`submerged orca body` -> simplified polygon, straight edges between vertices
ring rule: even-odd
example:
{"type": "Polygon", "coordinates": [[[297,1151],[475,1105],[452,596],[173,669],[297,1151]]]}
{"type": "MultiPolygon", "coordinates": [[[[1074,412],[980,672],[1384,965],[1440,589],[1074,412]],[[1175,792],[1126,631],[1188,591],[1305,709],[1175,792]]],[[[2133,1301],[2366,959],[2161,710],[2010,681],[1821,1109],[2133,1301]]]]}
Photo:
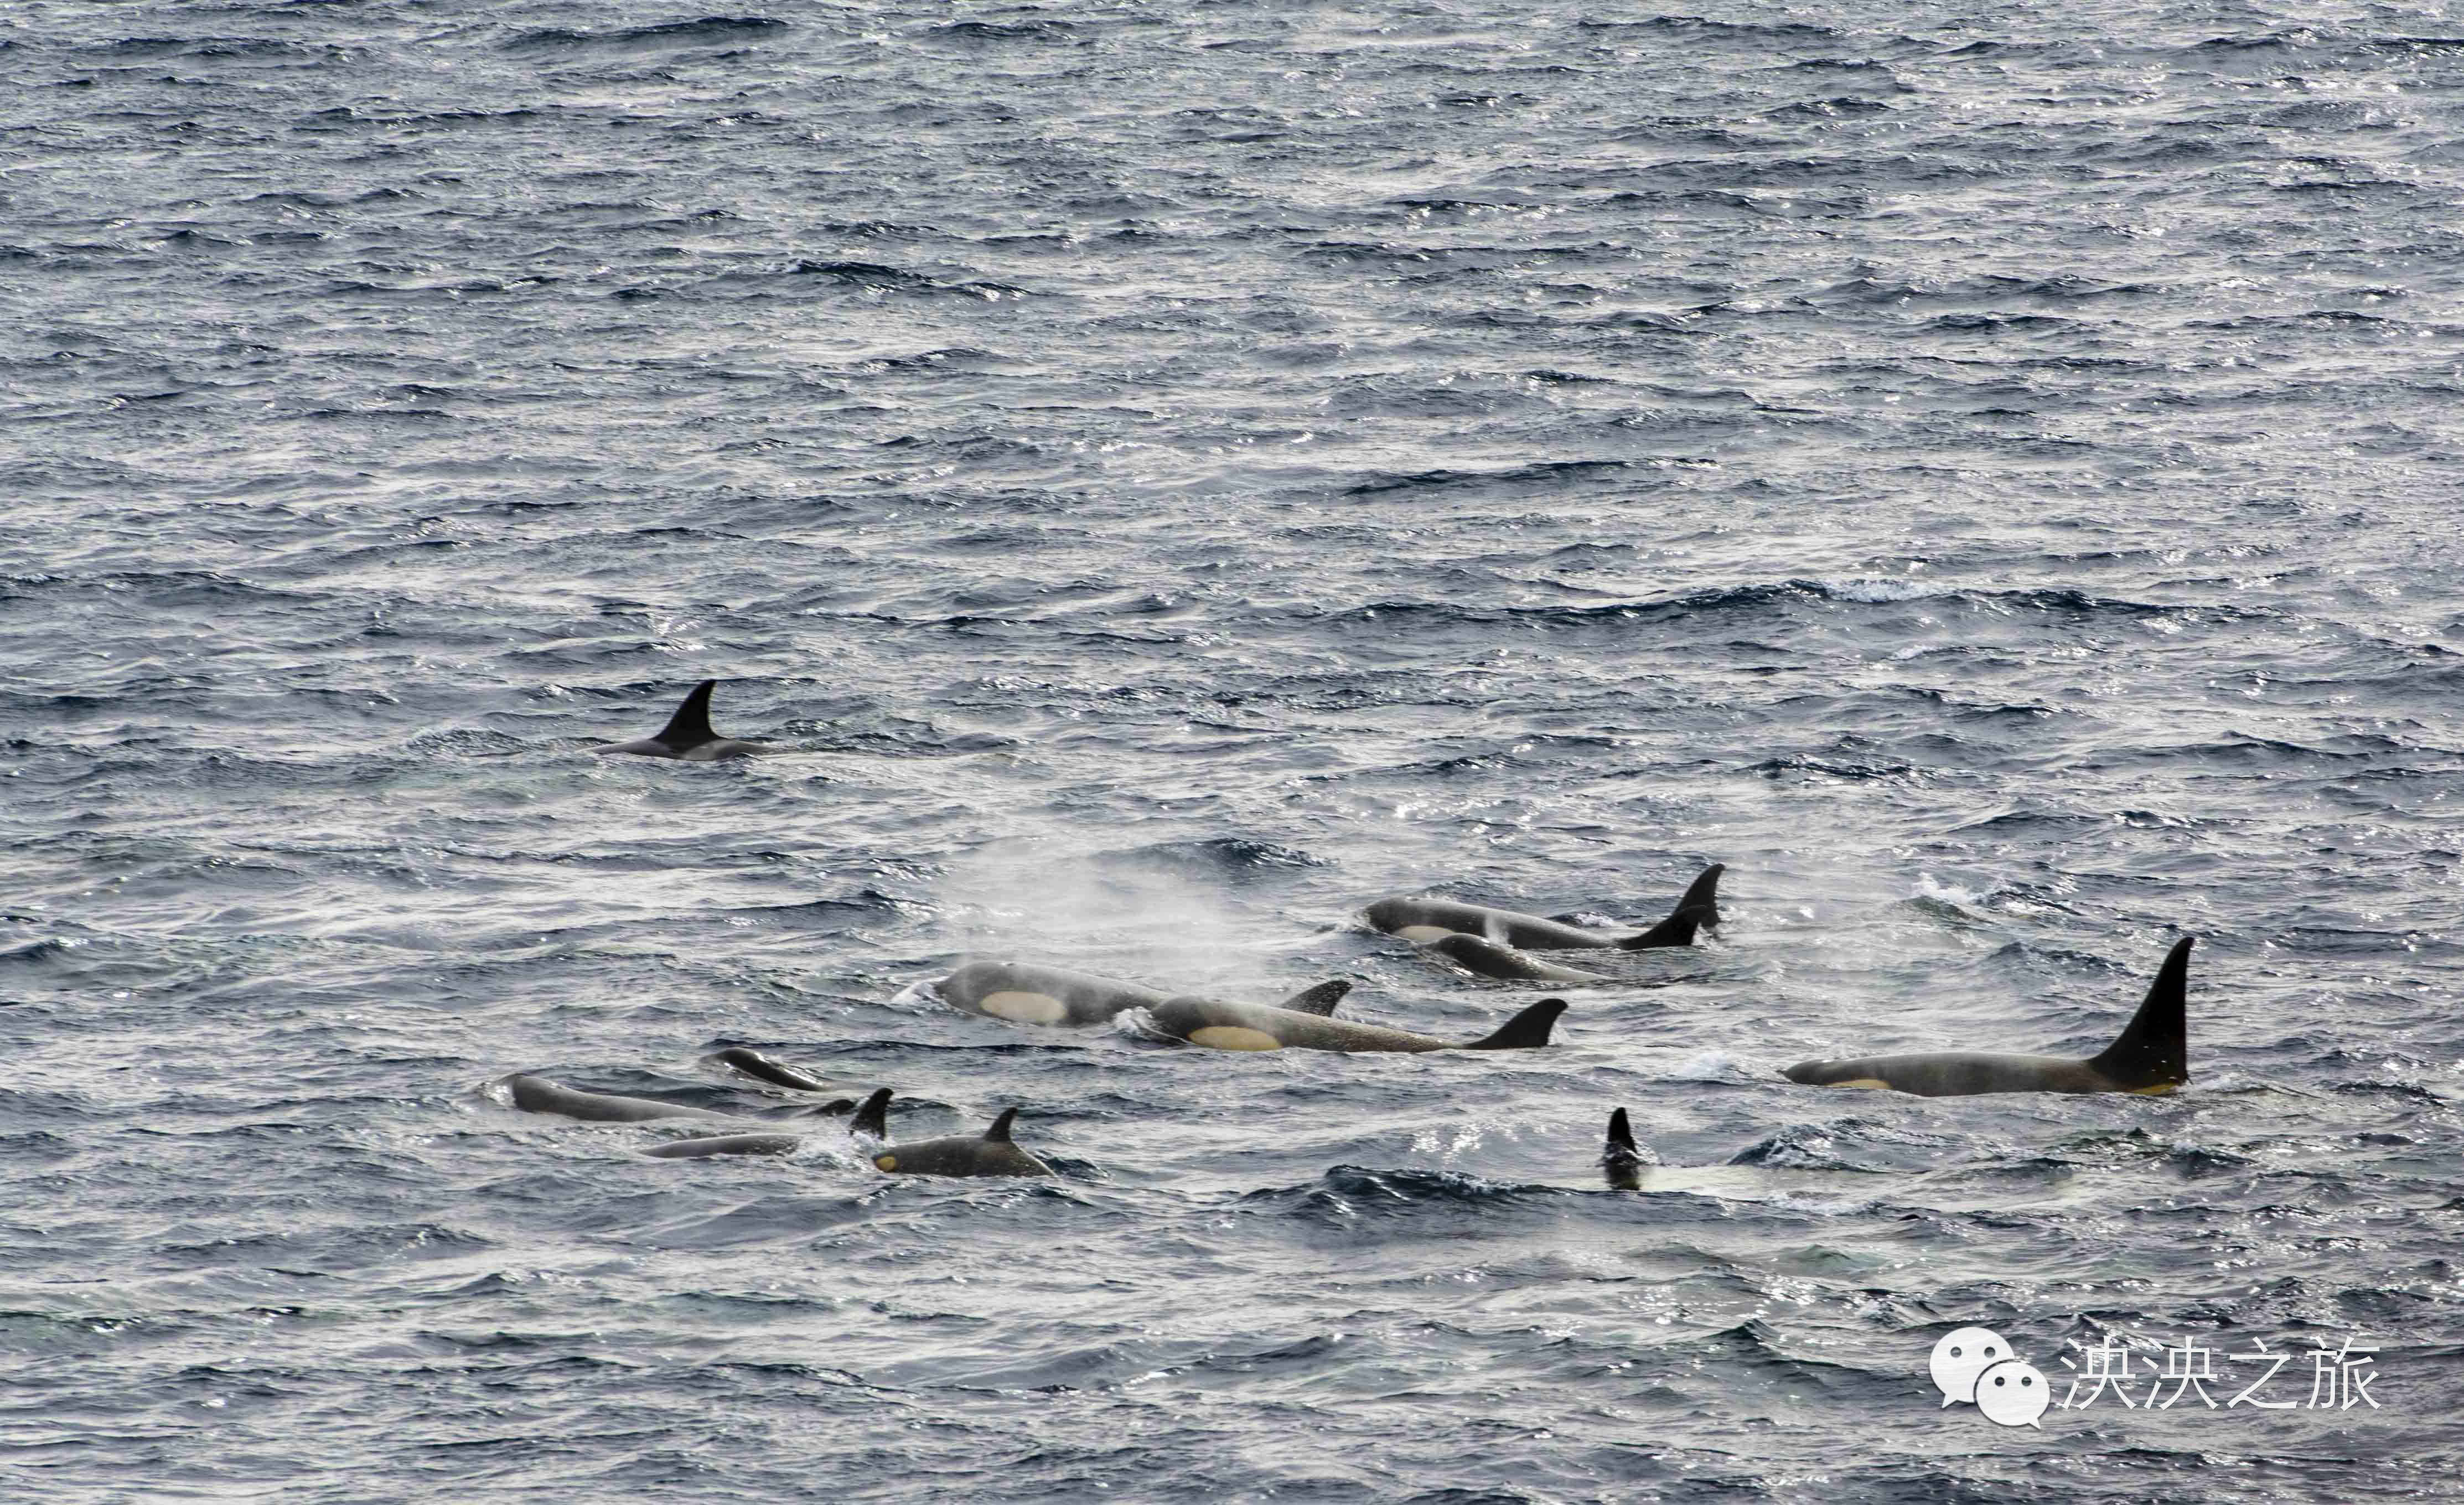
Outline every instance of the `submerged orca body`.
{"type": "Polygon", "coordinates": [[[818,1114],[850,1113],[857,1107],[860,1089],[814,1077],[802,1070],[775,1060],[748,1048],[733,1047],[720,1050],[705,1059],[774,1086],[827,1096],[832,1099],[809,1111],[818,1114]]]}
{"type": "Polygon", "coordinates": [[[1605,975],[1544,962],[1509,946],[1472,934],[1451,933],[1421,944],[1420,948],[1478,975],[1500,980],[1544,982],[1573,985],[1617,981],[1605,975]]]}
{"type": "MultiPolygon", "coordinates": [[[[966,963],[934,985],[945,1000],[963,1010],[1017,1023],[1060,1026],[1102,1024],[1130,1007],[1155,1008],[1171,996],[1134,984],[1062,968],[1024,963],[979,962],[966,963]]],[[[1306,1008],[1321,999],[1328,1009],[1351,988],[1349,982],[1335,981],[1317,985],[1286,1001],[1285,1007],[1306,1008]]]]}
{"type": "Polygon", "coordinates": [[[740,1134],[680,1140],[648,1149],[641,1153],[654,1158],[676,1159],[705,1158],[726,1155],[783,1155],[791,1153],[805,1141],[800,1136],[776,1134],[740,1134]]]}
{"type": "Polygon", "coordinates": [[[2172,948],[2129,1024],[2106,1051],[2086,1059],[2038,1054],[1948,1051],[1798,1063],[1781,1073],[1800,1084],[1893,1090],[1930,1097],[2020,1092],[2166,1094],[2188,1081],[2186,999],[2187,962],[2194,941],[2186,937],[2172,948]]]}
{"type": "MultiPolygon", "coordinates": [[[[505,1078],[515,1106],[528,1112],[556,1115],[586,1121],[608,1122],[634,1122],[685,1118],[737,1125],[749,1125],[772,1120],[649,1098],[578,1091],[532,1074],[517,1073],[505,1078]]],[[[850,1102],[825,1104],[785,1116],[791,1118],[845,1113],[854,1105],[850,1102]]]]}
{"type": "MultiPolygon", "coordinates": [[[[879,1147],[868,1157],[884,1173],[961,1177],[1049,1177],[1055,1174],[1046,1163],[1015,1146],[1010,1132],[1017,1109],[1003,1111],[981,1135],[963,1135],[879,1147]]],[[[796,1135],[741,1133],[674,1140],[642,1152],[647,1155],[673,1160],[732,1155],[782,1155],[791,1153],[805,1141],[796,1135]]],[[[886,1113],[892,1091],[885,1087],[871,1093],[849,1122],[849,1133],[878,1140],[886,1137],[886,1113]]]]}
{"type": "Polygon", "coordinates": [[[1642,934],[1618,939],[1541,917],[1489,907],[1424,897],[1387,897],[1369,906],[1363,917],[1374,928],[1417,942],[1432,942],[1453,934],[1472,935],[1511,947],[1529,949],[1607,949],[1639,950],[1691,945],[1700,927],[1718,928],[1717,888],[1725,865],[1713,864],[1698,876],[1666,918],[1642,934]]]}
{"type": "Polygon", "coordinates": [[[515,1106],[528,1112],[558,1115],[585,1121],[632,1122],[670,1118],[691,1118],[729,1123],[755,1122],[744,1116],[647,1098],[593,1093],[569,1089],[541,1077],[517,1073],[505,1079],[515,1106]]]}
{"type": "Polygon", "coordinates": [[[627,754],[693,761],[715,761],[761,755],[781,750],[765,744],[719,737],[709,723],[709,703],[717,680],[704,680],[691,692],[659,734],[648,739],[603,745],[591,750],[598,755],[627,754]]]}
{"type": "MultiPolygon", "coordinates": [[[[959,1135],[906,1143],[882,1145],[869,1156],[876,1168],[886,1173],[960,1177],[1050,1177],[1055,1174],[1048,1164],[1018,1147],[1010,1138],[1017,1108],[1005,1109],[981,1135],[959,1135]]],[[[892,1093],[886,1088],[877,1090],[866,1101],[849,1126],[851,1133],[886,1139],[886,1110],[892,1093]]]]}
{"type": "Polygon", "coordinates": [[[1476,1041],[1453,1041],[1331,1017],[1331,999],[1323,1012],[1185,997],[1168,1000],[1149,1010],[1157,1028],[1167,1034],[1210,1049],[1243,1051],[1300,1049],[1353,1052],[1421,1052],[1445,1050],[1516,1050],[1547,1046],[1555,1021],[1568,1006],[1563,999],[1546,999],[1523,1010],[1489,1035],[1476,1041]]]}

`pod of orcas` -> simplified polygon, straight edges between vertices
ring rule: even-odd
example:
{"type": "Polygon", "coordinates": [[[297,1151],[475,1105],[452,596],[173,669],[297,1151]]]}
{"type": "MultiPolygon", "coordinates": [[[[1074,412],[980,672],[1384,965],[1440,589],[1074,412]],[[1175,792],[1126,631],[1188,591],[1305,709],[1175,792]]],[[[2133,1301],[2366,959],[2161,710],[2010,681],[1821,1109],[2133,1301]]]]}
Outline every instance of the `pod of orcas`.
{"type": "MultiPolygon", "coordinates": [[[[1569,1003],[1555,996],[1531,1004],[1479,1039],[1454,1040],[1334,1016],[1353,985],[1336,978],[1270,1004],[1207,999],[1040,963],[970,960],[932,985],[940,998],[957,1009],[1015,1024],[1057,1028],[1096,1026],[1133,1013],[1162,1038],[1226,1051],[1319,1051],[1353,1053],[1531,1050],[1546,1047],[1569,1003]]],[[[953,1177],[1051,1177],[1052,1166],[1012,1141],[1017,1108],[1003,1109],[985,1131],[888,1143],[887,1111],[892,1091],[830,1081],[738,1046],[704,1059],[768,1086],[821,1099],[768,1118],[733,1114],[658,1099],[581,1091],[525,1073],[503,1079],[514,1105],[524,1111],[598,1122],[694,1121],[728,1125],[728,1132],[671,1140],[642,1152],[663,1160],[791,1154],[809,1137],[777,1128],[783,1123],[847,1115],[847,1135],[884,1174],[953,1177]]],[[[2191,938],[2175,942],[2129,1022],[2107,1049],[2092,1056],[1947,1051],[1804,1061],[1781,1070],[1795,1084],[1947,1096],[2030,1092],[2160,1095],[2188,1082],[2187,982],[2191,938]]],[[[1641,952],[1686,947],[1720,925],[1719,886],[1726,866],[1714,862],[1700,874],[1661,921],[1629,935],[1607,934],[1557,918],[1437,897],[1392,896],[1369,904],[1359,918],[1369,928],[1409,941],[1420,954],[1485,979],[1575,985],[1623,983],[1626,979],[1533,957],[1531,951],[1641,952]]],[[[710,724],[715,679],[695,686],[656,736],[591,750],[697,762],[754,757],[788,749],[718,736],[710,724]]],[[[1612,1189],[1638,1190],[1649,1157],[1635,1141],[1626,1109],[1611,1114],[1600,1163],[1612,1189]]]]}
{"type": "MultiPolygon", "coordinates": [[[[503,1080],[514,1105],[523,1111],[596,1122],[634,1122],[679,1119],[741,1126],[735,1132],[671,1140],[641,1152],[658,1159],[693,1159],[731,1155],[786,1155],[805,1145],[807,1135],[751,1131],[754,1124],[847,1114],[847,1134],[877,1145],[866,1158],[884,1173],[944,1176],[1052,1176],[1050,1165],[1016,1146],[1010,1133],[1018,1109],[1005,1109],[983,1133],[888,1144],[887,1110],[893,1094],[890,1088],[875,1089],[859,1105],[844,1098],[794,1111],[781,1118],[756,1118],[656,1099],[575,1090],[529,1073],[514,1073],[503,1080]]],[[[763,1080],[803,1090],[832,1091],[828,1084],[748,1050],[731,1049],[715,1057],[763,1080]]]]}
{"type": "MultiPolygon", "coordinates": [[[[850,1136],[874,1141],[868,1158],[875,1168],[887,1174],[954,1177],[1053,1177],[1050,1165],[1016,1145],[1010,1133],[1018,1109],[1004,1109],[981,1134],[951,1136],[898,1143],[887,1143],[887,1106],[892,1095],[889,1088],[877,1089],[854,1114],[848,1126],[850,1136]]],[[[674,1140],[643,1152],[658,1158],[684,1159],[727,1155],[774,1155],[789,1153],[804,1144],[803,1137],[779,1134],[738,1134],[674,1140]]]]}

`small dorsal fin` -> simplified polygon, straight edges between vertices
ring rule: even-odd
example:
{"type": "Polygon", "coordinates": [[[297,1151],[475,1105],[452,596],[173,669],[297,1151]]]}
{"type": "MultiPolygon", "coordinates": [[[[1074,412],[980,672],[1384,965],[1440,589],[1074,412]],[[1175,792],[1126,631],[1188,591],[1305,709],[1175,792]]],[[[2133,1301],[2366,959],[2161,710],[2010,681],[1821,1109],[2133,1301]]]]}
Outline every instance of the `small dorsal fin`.
{"type": "Polygon", "coordinates": [[[1644,1162],[1634,1140],[1626,1108],[1619,1107],[1612,1111],[1601,1163],[1611,1189],[1628,1191],[1640,1190],[1639,1170],[1644,1162]]]}
{"type": "Polygon", "coordinates": [[[1619,1159],[1632,1161],[1639,1158],[1632,1132],[1627,1109],[1620,1106],[1613,1111],[1608,1126],[1604,1155],[1611,1162],[1619,1159]]]}
{"type": "Polygon", "coordinates": [[[1555,1022],[1568,1007],[1566,999],[1552,998],[1540,1001],[1524,1009],[1488,1036],[1469,1045],[1469,1049],[1491,1050],[1529,1049],[1548,1045],[1555,1022]]]}
{"type": "Polygon", "coordinates": [[[1330,1017],[1333,1015],[1336,1007],[1353,986],[1349,980],[1337,979],[1320,983],[1292,995],[1277,1006],[1289,1010],[1330,1017]]]}
{"type": "Polygon", "coordinates": [[[2187,1082],[2187,963],[2195,938],[2185,938],[2172,948],[2129,1024],[2110,1047],[2088,1061],[2089,1067],[2128,1091],[2187,1082]]]}
{"type": "Polygon", "coordinates": [[[697,685],[688,696],[653,741],[680,749],[695,746],[717,739],[709,719],[709,704],[716,683],[716,679],[706,679],[697,685]]]}
{"type": "Polygon", "coordinates": [[[815,1092],[830,1090],[826,1084],[802,1071],[771,1059],[749,1048],[731,1047],[714,1053],[713,1059],[744,1074],[774,1085],[803,1091],[815,1092]]]}
{"type": "Polygon", "coordinates": [[[984,1140],[997,1142],[1012,1142],[1011,1127],[1018,1111],[1013,1106],[999,1115],[982,1136],[984,1140]]]}
{"type": "Polygon", "coordinates": [[[887,1106],[892,1095],[891,1089],[884,1087],[871,1094],[857,1110],[849,1124],[849,1133],[867,1135],[878,1139],[886,1139],[886,1116],[887,1106]]]}
{"type": "Polygon", "coordinates": [[[1726,865],[1713,863],[1689,887],[1669,917],[1647,932],[1617,942],[1620,949],[1635,950],[1691,945],[1698,928],[1718,928],[1720,921],[1717,900],[1718,884],[1726,865]]]}

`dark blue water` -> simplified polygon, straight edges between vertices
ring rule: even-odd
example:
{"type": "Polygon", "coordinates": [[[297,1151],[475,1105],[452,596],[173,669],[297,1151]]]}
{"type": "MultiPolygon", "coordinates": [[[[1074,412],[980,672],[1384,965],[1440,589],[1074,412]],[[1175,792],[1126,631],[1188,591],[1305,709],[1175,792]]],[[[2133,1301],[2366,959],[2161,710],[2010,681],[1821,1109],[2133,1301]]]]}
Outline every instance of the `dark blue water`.
{"type": "Polygon", "coordinates": [[[2464,1459],[2464,1023],[2460,1023],[2464,22],[2425,4],[1715,5],[1690,16],[1560,3],[771,6],[368,1],[11,6],[0,19],[0,1495],[49,1500],[1960,1501],[2451,1498],[2464,1459]],[[1025,959],[1261,1001],[1348,975],[1354,1017],[1468,1038],[1535,995],[1446,973],[1352,918],[1381,894],[1430,891],[1611,924],[1653,920],[1709,860],[1729,864],[1724,934],[1582,991],[1547,1051],[1398,1058],[1230,1054],[960,1015],[920,985],[968,957],[1025,959]],[[781,1101],[699,1061],[732,1043],[900,1091],[900,1137],[957,1132],[1010,1105],[1054,1184],[889,1179],[828,1134],[785,1162],[645,1160],[674,1129],[517,1115],[504,1073],[759,1113],[781,1101]],[[1805,1057],[1949,1046],[2094,1052],[2188,934],[2193,1082],[2176,1096],[1921,1098],[1794,1087],[1775,1069],[1805,1057]],[[2034,1429],[1938,1406],[1926,1355],[1957,1325],[1991,1326],[2062,1386],[2082,1344],[2299,1355],[2256,1405],[2194,1404],[2052,1409],[2034,1429]],[[799,749],[735,765],[591,758],[591,743],[647,735],[706,676],[721,730],[799,749]],[[1624,1195],[1595,1165],[1615,1105],[1661,1163],[1624,1195]],[[2367,1402],[2313,1405],[2313,1354],[2369,1345],[2367,1402]]]}

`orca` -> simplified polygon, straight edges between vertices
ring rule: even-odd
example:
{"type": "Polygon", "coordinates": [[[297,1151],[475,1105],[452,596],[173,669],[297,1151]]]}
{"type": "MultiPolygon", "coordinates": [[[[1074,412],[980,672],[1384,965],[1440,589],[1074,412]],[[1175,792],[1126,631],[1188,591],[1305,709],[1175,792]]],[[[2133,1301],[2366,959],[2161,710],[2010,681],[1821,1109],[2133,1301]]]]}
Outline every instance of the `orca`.
{"type": "MultiPolygon", "coordinates": [[[[881,1146],[869,1156],[876,1169],[891,1174],[963,1177],[1052,1177],[1056,1173],[1044,1162],[1015,1145],[1010,1131],[1018,1111],[1015,1107],[1004,1110],[981,1135],[961,1135],[881,1146]]],[[[884,1087],[870,1095],[850,1124],[850,1133],[886,1139],[886,1113],[891,1091],[884,1087]]]]}
{"type": "MultiPolygon", "coordinates": [[[[557,1115],[587,1121],[636,1122],[669,1118],[687,1118],[733,1124],[748,1124],[766,1120],[655,1099],[577,1091],[539,1076],[518,1073],[505,1078],[515,1106],[528,1112],[557,1115]]],[[[833,1111],[830,1104],[789,1117],[823,1116],[833,1111]]]]}
{"type": "MultiPolygon", "coordinates": [[[[1611,1112],[1599,1164],[1609,1190],[1620,1192],[1643,1191],[1646,1172],[1653,1193],[1687,1193],[1723,1198],[1761,1198],[1776,1193],[1838,1194],[1842,1177],[1859,1173],[1842,1169],[1798,1169],[1767,1167],[1752,1159],[1753,1150],[1719,1165],[1666,1167],[1650,1148],[1637,1142],[1627,1110],[1621,1106],[1611,1112]]],[[[1916,1176],[1900,1184],[1910,1187],[1960,1174],[1964,1166],[1952,1165],[1916,1176]]]]}
{"type": "Polygon", "coordinates": [[[720,737],[711,727],[708,705],[717,681],[710,678],[701,682],[690,693],[662,730],[651,738],[599,746],[591,750],[598,755],[627,754],[693,761],[714,761],[765,755],[784,750],[765,744],[720,737]]]}
{"type": "Polygon", "coordinates": [[[1436,941],[1450,934],[1468,934],[1514,947],[1529,949],[1607,949],[1639,950],[1691,945],[1699,928],[1718,928],[1717,888],[1726,865],[1714,863],[1695,879],[1666,919],[1641,934],[1618,939],[1541,917],[1487,907],[1427,897],[1389,897],[1369,905],[1362,916],[1372,927],[1415,942],[1436,941]]]}
{"type": "Polygon", "coordinates": [[[1508,946],[1471,934],[1450,933],[1419,945],[1422,952],[1433,954],[1478,975],[1500,980],[1550,982],[1566,985],[1617,981],[1609,976],[1547,963],[1508,946]]]}
{"type": "Polygon", "coordinates": [[[1523,1010],[1487,1036],[1472,1041],[1453,1041],[1288,1008],[1185,997],[1171,999],[1148,1010],[1161,1032],[1210,1049],[1243,1051],[1300,1049],[1353,1052],[1418,1052],[1460,1049],[1491,1051],[1539,1048],[1548,1045],[1554,1023],[1567,1007],[1565,999],[1545,999],[1523,1010]]]}
{"type": "Polygon", "coordinates": [[[800,1136],[775,1134],[740,1134],[673,1140],[643,1151],[646,1156],[671,1159],[703,1158],[724,1155],[783,1155],[791,1153],[805,1141],[800,1136]]]}
{"type": "Polygon", "coordinates": [[[2187,963],[2194,940],[2187,937],[2173,946],[2130,1022],[2106,1051],[2086,1059],[2038,1054],[1949,1051],[1804,1062],[1783,1069],[1782,1074],[1796,1083],[1831,1087],[1882,1089],[1933,1097],[2019,1092],[2167,1094],[2188,1081],[2186,999],[2187,963]]]}
{"type": "MultiPolygon", "coordinates": [[[[944,999],[962,1010],[1017,1023],[1058,1026],[1104,1024],[1130,1007],[1155,1008],[1172,995],[1126,982],[1057,967],[1025,963],[977,962],[966,963],[934,985],[944,999]]],[[[1351,987],[1349,981],[1320,983],[1286,1001],[1283,1007],[1327,1012],[1351,987]]]]}
{"type": "Polygon", "coordinates": [[[1639,1170],[1649,1162],[1635,1142],[1626,1108],[1618,1107],[1611,1114],[1601,1163],[1610,1189],[1625,1191],[1639,1191],[1639,1170]]]}
{"type": "Polygon", "coordinates": [[[720,1050],[704,1058],[707,1063],[724,1066],[766,1083],[790,1090],[825,1096],[833,1099],[810,1111],[818,1114],[851,1113],[858,1105],[855,1095],[860,1089],[817,1078],[797,1068],[773,1060],[752,1049],[732,1047],[720,1050]]]}

